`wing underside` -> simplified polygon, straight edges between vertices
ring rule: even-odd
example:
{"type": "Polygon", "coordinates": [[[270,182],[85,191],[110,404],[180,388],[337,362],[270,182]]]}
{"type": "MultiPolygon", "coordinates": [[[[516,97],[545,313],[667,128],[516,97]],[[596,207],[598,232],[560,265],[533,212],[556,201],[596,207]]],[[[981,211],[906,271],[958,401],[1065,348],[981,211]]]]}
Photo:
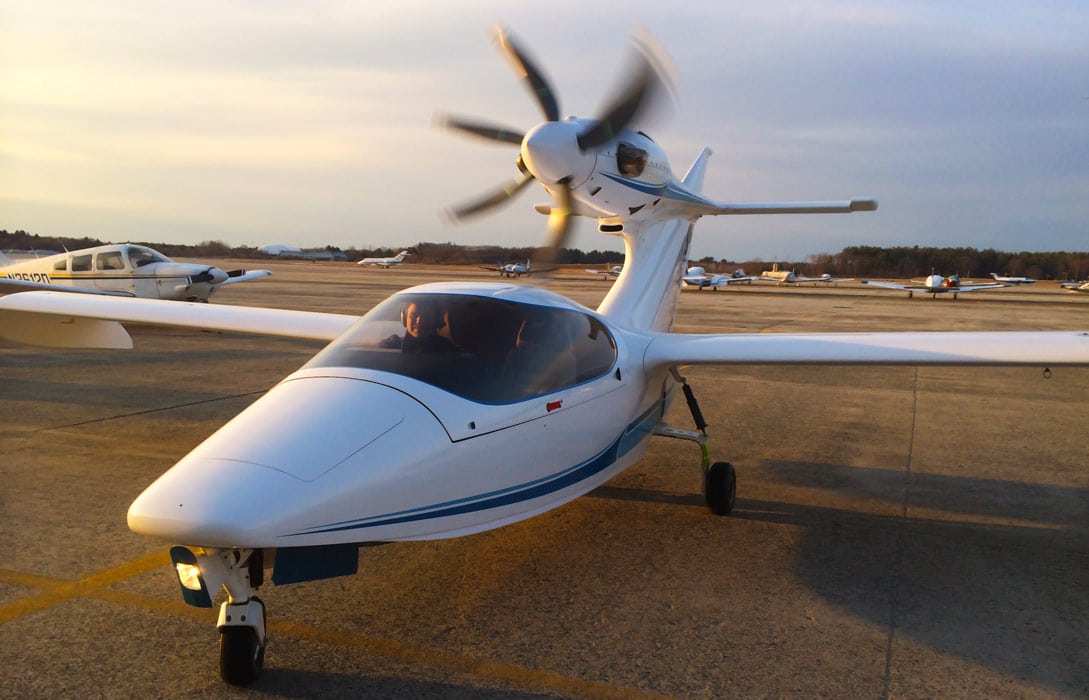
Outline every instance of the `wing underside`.
{"type": "Polygon", "coordinates": [[[131,348],[131,339],[120,323],[134,323],[329,341],[337,337],[357,320],[357,316],[287,310],[146,299],[78,295],[49,291],[15,293],[0,299],[0,338],[16,342],[54,347],[131,348]]]}

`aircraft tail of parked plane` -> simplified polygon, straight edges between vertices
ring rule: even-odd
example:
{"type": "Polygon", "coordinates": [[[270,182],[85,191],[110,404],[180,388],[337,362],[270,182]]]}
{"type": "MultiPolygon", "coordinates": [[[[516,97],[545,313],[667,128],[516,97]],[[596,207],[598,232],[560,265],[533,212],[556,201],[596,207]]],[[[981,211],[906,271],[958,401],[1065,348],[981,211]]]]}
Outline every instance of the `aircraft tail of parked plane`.
{"type": "Polygon", "coordinates": [[[128,509],[128,525],[134,532],[178,543],[170,552],[185,601],[209,608],[218,589],[227,591],[219,619],[221,676],[231,684],[249,684],[261,671],[265,640],[265,607],[257,595],[267,565],[274,583],[283,584],[355,573],[362,543],[435,539],[473,534],[525,519],[568,502],[606,482],[642,458],[653,435],[685,440],[699,445],[704,498],[711,512],[726,516],[735,502],[736,474],[730,462],[713,462],[702,415],[680,368],[693,364],[794,364],[1089,365],[1089,333],[881,333],[680,335],[671,333],[695,220],[708,215],[874,211],[875,200],[741,204],[714,202],[701,194],[711,150],[703,149],[682,179],[674,177],[663,149],[635,127],[639,113],[663,86],[659,64],[644,52],[625,89],[593,118],[561,119],[555,91],[511,37],[500,32],[500,47],[523,77],[546,120],[524,133],[467,120],[448,120],[455,128],[521,148],[515,182],[459,211],[463,216],[496,206],[535,179],[549,194],[549,246],[562,247],[576,214],[596,219],[599,232],[622,237],[626,253],[624,271],[595,310],[537,286],[497,282],[434,283],[411,287],[358,316],[29,293],[0,298],[0,334],[45,343],[79,323],[82,341],[120,344],[128,335],[121,323],[135,322],[324,339],[330,345],[216,432],[143,491],[128,509]],[[682,430],[664,419],[679,391],[685,395],[696,430],[682,430]]]}

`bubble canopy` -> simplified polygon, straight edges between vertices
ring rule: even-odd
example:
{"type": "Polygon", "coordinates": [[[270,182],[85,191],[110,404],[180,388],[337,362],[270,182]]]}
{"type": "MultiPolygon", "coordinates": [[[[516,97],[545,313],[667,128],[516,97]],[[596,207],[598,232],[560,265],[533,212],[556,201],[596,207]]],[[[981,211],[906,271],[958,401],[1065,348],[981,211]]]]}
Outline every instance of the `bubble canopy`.
{"type": "Polygon", "coordinates": [[[608,374],[616,360],[616,343],[601,321],[586,312],[472,294],[408,292],[393,296],[378,305],[310,361],[306,368],[352,367],[389,372],[413,378],[472,401],[489,404],[511,403],[558,391],[608,374]]]}

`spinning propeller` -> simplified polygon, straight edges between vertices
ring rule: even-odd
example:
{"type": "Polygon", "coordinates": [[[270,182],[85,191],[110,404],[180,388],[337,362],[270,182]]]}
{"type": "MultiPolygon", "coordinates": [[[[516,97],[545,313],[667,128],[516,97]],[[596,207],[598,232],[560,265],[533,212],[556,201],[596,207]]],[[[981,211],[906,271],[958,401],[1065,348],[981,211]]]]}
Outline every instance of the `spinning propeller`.
{"type": "Polygon", "coordinates": [[[566,244],[571,229],[572,207],[572,189],[589,176],[596,160],[594,151],[609,142],[647,108],[656,95],[668,82],[645,44],[637,44],[636,60],[620,90],[595,119],[561,119],[556,94],[542,73],[515,41],[500,28],[496,29],[498,45],[537,101],[546,121],[525,132],[479,121],[446,116],[442,121],[444,125],[490,141],[520,145],[520,154],[516,162],[519,173],[509,182],[480,198],[448,210],[448,215],[456,221],[481,213],[508,202],[534,180],[540,181],[556,200],[550,210],[546,245],[551,258],[566,244]]]}

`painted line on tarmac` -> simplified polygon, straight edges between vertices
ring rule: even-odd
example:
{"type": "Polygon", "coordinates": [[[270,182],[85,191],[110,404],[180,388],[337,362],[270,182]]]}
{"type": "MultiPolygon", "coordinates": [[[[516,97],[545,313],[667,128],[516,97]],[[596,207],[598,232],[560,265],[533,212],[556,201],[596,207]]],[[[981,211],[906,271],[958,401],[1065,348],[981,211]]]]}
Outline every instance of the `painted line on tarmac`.
{"type": "MultiPolygon", "coordinates": [[[[44,586],[47,590],[43,592],[0,607],[0,625],[19,618],[54,606],[76,597],[82,597],[93,591],[115,584],[160,567],[166,566],[170,563],[169,552],[159,551],[152,554],[94,574],[75,581],[61,581],[52,579],[44,586]]],[[[0,582],[39,587],[46,581],[45,577],[23,574],[6,570],[0,570],[0,582]]]]}
{"type": "MultiPolygon", "coordinates": [[[[624,698],[664,698],[668,696],[615,686],[602,682],[566,676],[557,673],[466,656],[438,649],[418,647],[391,640],[332,629],[325,629],[295,621],[279,619],[269,622],[269,635],[273,640],[282,638],[313,642],[399,661],[417,664],[531,689],[605,700],[624,698]]],[[[107,587],[169,564],[169,555],[164,550],[75,581],[67,581],[0,568],[0,582],[45,590],[41,593],[0,607],[0,625],[79,597],[98,600],[151,612],[162,613],[204,623],[213,622],[213,610],[192,607],[180,601],[167,601],[132,592],[107,587]]]]}

